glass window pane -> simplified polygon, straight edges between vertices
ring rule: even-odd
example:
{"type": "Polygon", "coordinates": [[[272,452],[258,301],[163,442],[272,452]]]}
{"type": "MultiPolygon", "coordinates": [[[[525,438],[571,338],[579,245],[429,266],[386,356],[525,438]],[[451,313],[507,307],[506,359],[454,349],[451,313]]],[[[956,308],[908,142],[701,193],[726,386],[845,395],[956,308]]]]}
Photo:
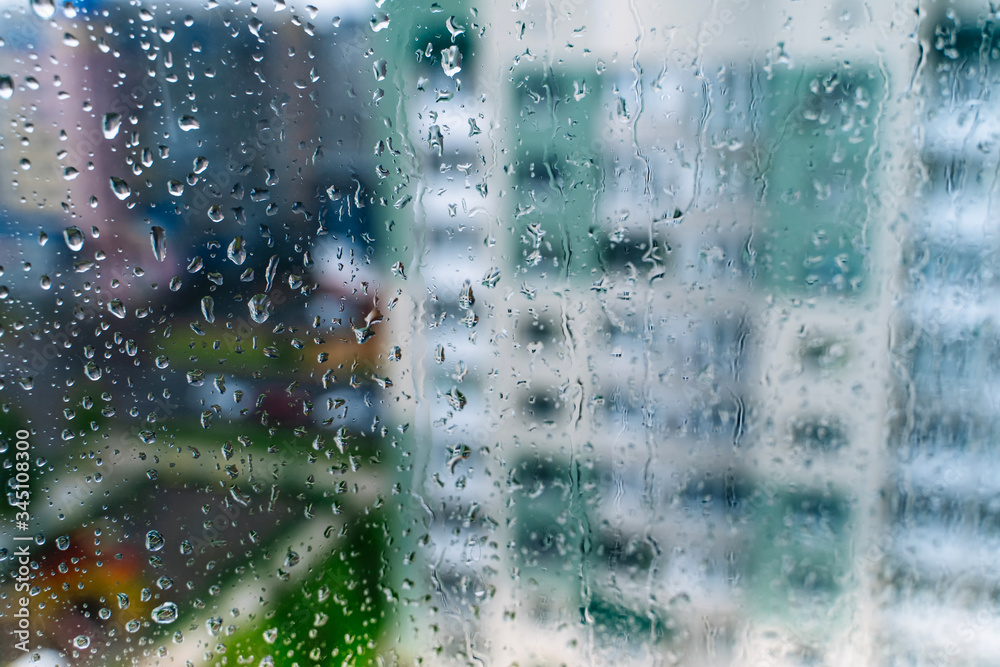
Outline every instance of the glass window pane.
{"type": "Polygon", "coordinates": [[[649,2],[393,2],[3,0],[0,12],[0,451],[7,499],[0,520],[0,662],[13,665],[666,664],[689,665],[988,665],[997,653],[997,501],[995,436],[997,236],[992,225],[1000,162],[992,92],[1000,56],[995,11],[967,2],[649,2]]]}

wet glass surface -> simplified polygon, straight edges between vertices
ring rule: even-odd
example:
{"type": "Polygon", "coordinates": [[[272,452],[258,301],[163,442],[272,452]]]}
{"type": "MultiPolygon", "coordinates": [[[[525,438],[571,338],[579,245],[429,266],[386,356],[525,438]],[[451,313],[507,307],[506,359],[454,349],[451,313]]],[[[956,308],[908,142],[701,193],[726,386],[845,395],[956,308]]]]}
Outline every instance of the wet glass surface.
{"type": "Polygon", "coordinates": [[[991,87],[1000,81],[1000,13],[972,2],[649,2],[525,1],[488,5],[465,2],[122,2],[22,0],[0,4],[0,447],[6,498],[0,518],[0,662],[15,665],[991,665],[999,651],[1000,455],[994,450],[998,379],[996,206],[1000,126],[991,87]]]}

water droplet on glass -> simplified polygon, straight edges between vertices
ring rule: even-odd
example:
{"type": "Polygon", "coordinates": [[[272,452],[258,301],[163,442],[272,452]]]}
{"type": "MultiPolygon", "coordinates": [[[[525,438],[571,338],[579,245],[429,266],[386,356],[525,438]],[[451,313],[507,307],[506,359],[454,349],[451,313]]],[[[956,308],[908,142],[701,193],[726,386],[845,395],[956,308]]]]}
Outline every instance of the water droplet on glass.
{"type": "Polygon", "coordinates": [[[214,312],[214,299],[209,296],[201,298],[201,311],[204,318],[209,324],[214,323],[215,319],[214,312]]]}
{"type": "Polygon", "coordinates": [[[114,315],[120,319],[124,319],[126,315],[126,309],[121,299],[115,298],[108,303],[108,310],[114,315]]]}
{"type": "Polygon", "coordinates": [[[115,138],[118,135],[121,125],[122,118],[120,114],[112,112],[105,115],[102,121],[102,130],[105,138],[110,140],[115,138]]]}
{"type": "Polygon", "coordinates": [[[501,278],[501,271],[499,267],[493,266],[483,277],[481,282],[485,287],[494,288],[501,278]]]}
{"type": "Polygon", "coordinates": [[[119,608],[124,610],[128,608],[130,603],[128,595],[124,593],[118,593],[117,596],[118,604],[119,608]]]}
{"type": "Polygon", "coordinates": [[[36,15],[45,20],[52,18],[54,16],[56,9],[54,0],[30,0],[31,7],[36,15]]]}
{"type": "Polygon", "coordinates": [[[264,641],[269,644],[272,644],[277,640],[278,632],[277,628],[270,628],[264,631],[263,636],[264,641]]]}
{"type": "Polygon", "coordinates": [[[216,223],[220,222],[224,219],[225,215],[220,205],[215,204],[210,207],[208,211],[208,215],[209,219],[216,223]]]}
{"type": "Polygon", "coordinates": [[[260,40],[260,30],[264,25],[262,21],[255,17],[250,20],[248,27],[249,31],[256,37],[260,40]]]}
{"type": "Polygon", "coordinates": [[[93,381],[99,380],[102,376],[102,372],[99,366],[93,361],[89,361],[85,363],[84,370],[86,376],[93,381]]]}
{"type": "Polygon", "coordinates": [[[146,549],[152,552],[156,552],[160,550],[164,547],[165,541],[161,533],[156,530],[151,530],[147,532],[145,539],[146,549]]]}
{"type": "Polygon", "coordinates": [[[30,170],[31,166],[31,165],[30,161],[26,158],[22,158],[19,163],[21,168],[21,169],[25,171],[30,170]]]}
{"type": "Polygon", "coordinates": [[[171,28],[167,27],[161,27],[159,31],[159,36],[164,42],[169,43],[173,39],[175,35],[175,31],[171,28]]]}
{"type": "Polygon", "coordinates": [[[474,305],[475,300],[470,282],[466,280],[460,293],[458,301],[458,304],[461,309],[466,310],[470,309],[474,305]]]}
{"type": "Polygon", "coordinates": [[[200,125],[197,119],[192,116],[184,115],[178,121],[180,129],[184,131],[189,131],[199,129],[200,125]]]}
{"type": "Polygon", "coordinates": [[[150,233],[151,244],[155,258],[160,262],[164,261],[166,252],[166,245],[165,230],[159,226],[153,226],[150,233]]]}
{"type": "Polygon", "coordinates": [[[271,313],[271,303],[267,294],[262,293],[256,295],[249,300],[248,305],[250,315],[254,322],[260,324],[265,323],[271,313]]]}
{"type": "Polygon", "coordinates": [[[277,255],[272,255],[269,260],[266,268],[265,277],[266,281],[265,292],[269,292],[273,285],[273,281],[276,275],[279,262],[279,259],[277,255]]]}
{"type": "Polygon", "coordinates": [[[179,196],[183,194],[184,189],[184,185],[181,181],[173,180],[169,180],[167,185],[169,194],[175,196],[179,196]]]}
{"type": "Polygon", "coordinates": [[[74,647],[78,649],[87,649],[90,645],[90,638],[85,635],[79,635],[74,638],[73,643],[74,647]]]}
{"type": "Polygon", "coordinates": [[[141,625],[139,621],[135,619],[131,619],[126,625],[126,630],[130,633],[135,633],[140,629],[141,625]]]}
{"type": "Polygon", "coordinates": [[[57,538],[55,542],[56,545],[59,550],[64,551],[68,549],[70,545],[70,537],[67,535],[62,535],[57,538]]]}
{"type": "Polygon", "coordinates": [[[120,178],[112,176],[110,179],[110,185],[113,192],[118,199],[123,200],[127,199],[132,193],[130,188],[127,182],[120,178]]]}
{"type": "Polygon", "coordinates": [[[243,236],[236,236],[228,246],[227,255],[229,259],[237,265],[241,265],[246,261],[247,254],[243,236]]]}
{"type": "Polygon", "coordinates": [[[455,410],[462,410],[466,404],[466,398],[464,394],[456,388],[453,388],[446,396],[449,403],[455,410]]]}
{"type": "Polygon", "coordinates": [[[151,616],[153,621],[159,624],[167,624],[172,623],[177,620],[179,613],[177,605],[171,602],[167,602],[155,608],[152,612],[151,616]]]}
{"type": "Polygon", "coordinates": [[[222,628],[223,620],[219,617],[214,617],[206,620],[206,628],[210,635],[217,636],[220,632],[222,628]]]}
{"type": "Polygon", "coordinates": [[[12,97],[14,90],[13,79],[8,75],[0,75],[0,98],[5,99],[9,99],[12,97]]]}
{"type": "Polygon", "coordinates": [[[81,229],[75,226],[70,226],[63,230],[63,237],[66,244],[71,250],[75,252],[81,250],[84,244],[85,237],[81,229]]]}
{"type": "Polygon", "coordinates": [[[441,63],[444,73],[449,77],[454,77],[457,73],[461,71],[462,59],[462,53],[455,44],[441,51],[441,63]]]}

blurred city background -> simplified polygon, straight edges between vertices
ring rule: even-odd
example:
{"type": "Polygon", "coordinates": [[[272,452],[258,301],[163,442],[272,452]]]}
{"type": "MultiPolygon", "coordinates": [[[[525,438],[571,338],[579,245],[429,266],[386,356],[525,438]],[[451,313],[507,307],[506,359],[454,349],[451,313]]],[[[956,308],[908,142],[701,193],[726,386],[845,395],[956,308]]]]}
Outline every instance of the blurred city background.
{"type": "Polygon", "coordinates": [[[1000,114],[990,87],[1000,81],[1000,10],[975,2],[598,2],[591,0],[402,3],[393,0],[144,2],[5,0],[0,9],[0,455],[9,484],[0,544],[0,662],[18,665],[995,665],[1000,657],[1000,453],[995,449],[1000,365],[996,308],[1000,245],[992,196],[1000,190],[1000,114]],[[15,648],[14,432],[31,431],[31,652],[15,648]]]}

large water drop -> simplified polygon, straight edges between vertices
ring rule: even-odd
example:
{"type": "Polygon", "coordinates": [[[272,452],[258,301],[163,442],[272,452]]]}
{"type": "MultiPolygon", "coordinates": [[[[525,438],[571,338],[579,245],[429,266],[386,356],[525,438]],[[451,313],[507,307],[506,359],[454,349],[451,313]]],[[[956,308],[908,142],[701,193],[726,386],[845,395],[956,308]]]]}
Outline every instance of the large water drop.
{"type": "Polygon", "coordinates": [[[145,542],[147,550],[154,552],[161,550],[164,546],[165,540],[161,533],[156,530],[149,530],[146,535],[145,542]]]}
{"type": "Polygon", "coordinates": [[[105,115],[102,121],[102,130],[105,138],[110,140],[115,138],[118,135],[121,125],[122,118],[120,114],[111,112],[105,115]]]}
{"type": "Polygon", "coordinates": [[[110,185],[113,192],[118,199],[123,200],[127,199],[132,193],[131,189],[127,182],[120,178],[112,176],[110,179],[110,185]]]}
{"type": "Polygon", "coordinates": [[[121,299],[115,298],[108,303],[108,311],[120,319],[124,319],[126,315],[126,309],[121,299]]]}
{"type": "Polygon", "coordinates": [[[177,605],[172,602],[166,602],[155,608],[152,612],[151,616],[153,621],[159,624],[167,624],[172,623],[177,620],[179,613],[177,605]]]}
{"type": "Polygon", "coordinates": [[[63,230],[63,237],[66,244],[73,252],[81,250],[84,244],[85,238],[84,234],[80,228],[75,226],[70,226],[63,230]]]}
{"type": "Polygon", "coordinates": [[[30,0],[30,4],[35,14],[41,18],[47,20],[53,17],[56,11],[56,8],[54,0],[30,0]]]}
{"type": "Polygon", "coordinates": [[[251,318],[256,322],[260,324],[264,323],[268,319],[272,309],[270,300],[267,294],[260,293],[249,299],[248,306],[251,318]]]}
{"type": "Polygon", "coordinates": [[[151,244],[155,258],[160,262],[164,261],[166,252],[166,241],[165,230],[159,226],[153,226],[150,233],[151,244]]]}
{"type": "Polygon", "coordinates": [[[273,285],[273,281],[276,275],[279,259],[277,255],[272,255],[269,260],[265,273],[266,285],[265,292],[269,292],[273,285]]]}
{"type": "Polygon", "coordinates": [[[236,236],[228,247],[227,254],[229,259],[237,265],[241,265],[245,262],[247,255],[244,239],[242,236],[236,236]]]}
{"type": "Polygon", "coordinates": [[[102,372],[99,366],[93,361],[88,361],[85,365],[84,370],[85,374],[90,380],[97,381],[102,377],[102,372]]]}
{"type": "Polygon", "coordinates": [[[214,323],[215,319],[214,310],[214,300],[211,296],[202,297],[201,304],[201,311],[204,318],[209,324],[214,323]]]}

